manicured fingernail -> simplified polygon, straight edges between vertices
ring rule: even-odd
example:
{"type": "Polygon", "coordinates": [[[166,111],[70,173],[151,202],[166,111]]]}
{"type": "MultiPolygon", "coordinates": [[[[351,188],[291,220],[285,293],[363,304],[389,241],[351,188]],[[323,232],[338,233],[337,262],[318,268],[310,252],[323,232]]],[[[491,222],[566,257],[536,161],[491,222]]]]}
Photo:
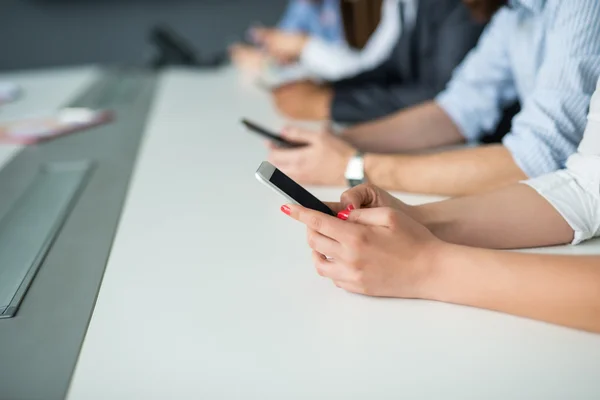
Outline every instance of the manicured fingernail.
{"type": "Polygon", "coordinates": [[[356,208],[351,204],[349,205],[348,205],[346,209],[350,211],[354,210],[356,208]]]}
{"type": "Polygon", "coordinates": [[[346,219],[347,221],[350,215],[350,210],[342,210],[344,211],[340,211],[337,215],[338,218],[345,221],[346,219]]]}
{"type": "Polygon", "coordinates": [[[289,206],[285,205],[284,205],[282,206],[281,207],[281,211],[287,215],[289,216],[291,214],[291,210],[289,206]]]}

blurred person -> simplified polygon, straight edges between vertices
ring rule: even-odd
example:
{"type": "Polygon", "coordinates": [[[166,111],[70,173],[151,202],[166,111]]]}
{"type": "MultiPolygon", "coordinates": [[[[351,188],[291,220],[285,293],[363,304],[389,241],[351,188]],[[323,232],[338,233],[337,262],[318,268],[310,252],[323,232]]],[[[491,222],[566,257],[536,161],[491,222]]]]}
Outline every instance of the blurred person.
{"type": "MultiPolygon", "coordinates": [[[[285,12],[276,29],[271,29],[288,43],[295,45],[310,38],[317,42],[331,43],[338,47],[344,44],[343,30],[339,7],[339,0],[290,0],[285,12]]],[[[265,53],[259,48],[251,45],[235,44],[229,49],[233,62],[241,68],[260,69],[266,58],[265,53]]],[[[253,39],[260,43],[263,36],[264,28],[254,28],[249,32],[253,39]]]]}
{"type": "Polygon", "coordinates": [[[476,47],[457,69],[447,88],[436,99],[397,113],[389,117],[348,129],[338,138],[327,132],[316,133],[292,128],[282,134],[290,141],[308,142],[309,146],[296,150],[271,149],[270,161],[290,176],[304,184],[332,185],[355,184],[367,181],[387,189],[454,196],[493,190],[528,178],[534,178],[564,167],[567,158],[575,152],[584,131],[588,106],[600,73],[600,2],[593,0],[468,0],[464,1],[481,18],[495,14],[476,47]],[[503,106],[518,99],[523,108],[512,121],[511,131],[504,137],[502,144],[414,154],[422,150],[476,141],[497,124],[503,106]]]}
{"type": "MultiPolygon", "coordinates": [[[[353,15],[346,16],[342,29],[347,40],[330,40],[300,31],[289,32],[278,28],[255,28],[250,31],[256,43],[262,47],[263,52],[258,51],[257,54],[261,54],[255,65],[259,65],[258,69],[268,76],[275,75],[276,87],[290,82],[307,80],[314,81],[334,81],[353,76],[381,65],[391,54],[403,30],[411,30],[416,20],[417,0],[363,0],[371,15],[357,18],[353,15]],[[267,57],[274,60],[281,66],[265,61],[267,57]],[[379,21],[372,27],[374,18],[379,21]],[[367,26],[353,26],[358,24],[364,24],[367,26]],[[367,38],[361,38],[366,34],[367,38]]],[[[346,0],[347,6],[351,8],[353,3],[346,0]]],[[[353,12],[363,11],[361,7],[353,12]]]]}
{"type": "MultiPolygon", "coordinates": [[[[372,63],[364,63],[364,72],[345,75],[346,79],[338,80],[339,74],[324,77],[333,83],[321,85],[309,81],[290,84],[274,90],[274,98],[278,109],[285,115],[291,118],[309,120],[331,119],[340,122],[353,123],[373,120],[434,98],[446,85],[450,79],[453,71],[475,45],[485,24],[473,21],[468,9],[463,5],[461,0],[390,0],[387,4],[393,4],[393,14],[403,30],[394,39],[395,45],[385,60],[374,58],[372,63]]],[[[352,63],[339,61],[335,62],[323,52],[310,51],[299,58],[308,65],[315,65],[314,69],[338,71],[345,68],[357,72],[352,63]]],[[[384,29],[385,19],[380,23],[384,29]]],[[[374,35],[373,42],[378,38],[374,35]]],[[[368,53],[368,48],[362,53],[368,53]]]]}
{"type": "Polygon", "coordinates": [[[375,296],[426,299],[478,307],[600,333],[600,256],[568,256],[525,254],[487,250],[482,248],[503,249],[538,247],[569,243],[576,244],[600,235],[600,82],[590,109],[588,125],[577,153],[569,158],[566,169],[485,194],[455,199],[419,206],[408,206],[381,189],[370,185],[361,185],[346,192],[341,197],[341,202],[328,205],[339,214],[337,218],[293,205],[282,206],[282,211],[305,224],[308,229],[308,242],[313,251],[313,259],[319,274],[334,281],[337,286],[351,292],[375,296]]]}
{"type": "MultiPolygon", "coordinates": [[[[376,27],[366,26],[355,26],[360,23],[367,25],[372,24],[371,18],[365,16],[359,21],[354,20],[354,15],[349,15],[344,18],[343,30],[346,38],[345,42],[339,42],[328,41],[305,34],[289,34],[278,29],[258,28],[253,30],[257,42],[263,45],[267,53],[283,64],[297,62],[304,68],[309,76],[331,80],[336,80],[351,76],[380,64],[390,55],[400,35],[403,22],[398,11],[400,3],[410,3],[407,13],[408,18],[414,21],[416,9],[414,0],[381,0],[372,2],[370,7],[380,7],[379,13],[380,17],[376,27]],[[359,38],[360,34],[356,30],[369,32],[368,39],[359,38]],[[359,43],[360,39],[366,43],[359,43]]],[[[348,10],[346,13],[364,11],[360,10],[348,10]]],[[[346,4],[352,4],[347,0],[346,4]]],[[[407,24],[413,23],[407,20],[407,24]]]]}

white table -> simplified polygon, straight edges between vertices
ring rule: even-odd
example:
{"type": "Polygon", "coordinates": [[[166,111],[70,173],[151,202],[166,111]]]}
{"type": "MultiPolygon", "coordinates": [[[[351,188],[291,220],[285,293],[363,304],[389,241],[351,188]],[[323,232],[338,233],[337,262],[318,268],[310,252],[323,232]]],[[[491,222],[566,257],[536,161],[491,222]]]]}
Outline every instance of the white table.
{"type": "MultiPolygon", "coordinates": [[[[0,74],[0,80],[17,83],[23,91],[22,97],[14,102],[0,105],[0,122],[28,116],[34,114],[57,109],[64,105],[94,80],[99,75],[96,67],[77,67],[75,68],[68,68],[36,70],[21,72],[4,73],[0,74]]],[[[0,143],[0,168],[6,164],[23,146],[0,143]]]]}
{"type": "MultiPolygon", "coordinates": [[[[96,305],[69,392],[69,399],[277,399],[600,399],[600,336],[584,333],[487,311],[432,302],[371,298],[345,293],[314,272],[302,227],[279,213],[283,200],[255,181],[253,173],[266,154],[262,141],[242,129],[238,120],[243,115],[273,127],[280,123],[264,94],[257,89],[239,84],[230,70],[214,74],[175,70],[164,75],[96,305]]],[[[331,200],[340,194],[340,189],[313,190],[318,197],[331,200]]],[[[584,252],[600,252],[598,241],[578,250],[584,252]]],[[[430,200],[416,196],[408,199],[414,203],[430,200]]]]}

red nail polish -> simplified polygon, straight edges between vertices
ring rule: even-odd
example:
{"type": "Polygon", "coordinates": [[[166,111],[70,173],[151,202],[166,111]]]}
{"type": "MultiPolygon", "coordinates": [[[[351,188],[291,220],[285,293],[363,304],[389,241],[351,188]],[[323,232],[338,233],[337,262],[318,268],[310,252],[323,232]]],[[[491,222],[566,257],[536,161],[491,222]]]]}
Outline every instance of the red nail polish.
{"type": "Polygon", "coordinates": [[[284,205],[282,206],[281,207],[281,211],[287,215],[289,216],[291,214],[291,210],[289,206],[285,205],[284,205]]]}
{"type": "Polygon", "coordinates": [[[344,210],[340,212],[337,215],[338,218],[345,221],[346,220],[348,220],[350,213],[350,211],[348,210],[344,210]]]}
{"type": "Polygon", "coordinates": [[[354,210],[356,208],[351,204],[349,205],[348,205],[346,209],[350,211],[354,210]]]}

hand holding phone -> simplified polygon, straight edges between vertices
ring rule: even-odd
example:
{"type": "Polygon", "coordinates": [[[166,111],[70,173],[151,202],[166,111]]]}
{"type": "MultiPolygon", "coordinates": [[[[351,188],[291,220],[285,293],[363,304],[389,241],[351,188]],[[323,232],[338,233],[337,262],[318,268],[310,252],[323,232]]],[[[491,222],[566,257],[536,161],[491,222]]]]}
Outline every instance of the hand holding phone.
{"type": "Polygon", "coordinates": [[[297,143],[291,142],[285,139],[280,136],[261,127],[256,124],[245,119],[242,119],[242,123],[251,131],[260,135],[272,141],[277,147],[284,148],[299,148],[307,145],[304,143],[297,143]]]}
{"type": "Polygon", "coordinates": [[[293,203],[317,211],[319,211],[331,216],[335,216],[335,213],[326,205],[319,200],[305,189],[275,167],[271,163],[264,161],[259,167],[255,175],[258,180],[293,203]]]}

